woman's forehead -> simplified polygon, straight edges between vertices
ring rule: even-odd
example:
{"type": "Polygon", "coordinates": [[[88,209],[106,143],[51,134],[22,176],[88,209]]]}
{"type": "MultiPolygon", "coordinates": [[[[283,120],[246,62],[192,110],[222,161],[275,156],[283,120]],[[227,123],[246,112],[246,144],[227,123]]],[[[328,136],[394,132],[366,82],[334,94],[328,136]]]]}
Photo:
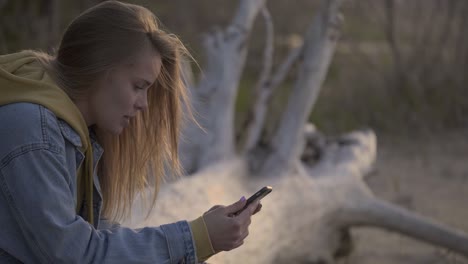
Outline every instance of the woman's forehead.
{"type": "Polygon", "coordinates": [[[139,78],[154,82],[158,76],[160,72],[161,68],[161,58],[159,54],[155,50],[150,52],[138,52],[138,54],[125,63],[126,68],[130,74],[134,75],[139,78]]]}

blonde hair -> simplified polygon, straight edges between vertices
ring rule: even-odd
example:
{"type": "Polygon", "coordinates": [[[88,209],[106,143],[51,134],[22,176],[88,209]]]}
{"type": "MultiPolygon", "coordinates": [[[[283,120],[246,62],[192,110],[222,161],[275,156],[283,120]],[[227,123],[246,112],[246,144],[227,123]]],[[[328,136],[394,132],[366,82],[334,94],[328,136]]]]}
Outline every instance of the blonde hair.
{"type": "Polygon", "coordinates": [[[103,215],[114,220],[122,219],[130,214],[132,204],[137,194],[143,191],[149,186],[153,186],[153,198],[148,214],[154,206],[161,181],[164,177],[166,165],[176,175],[181,175],[182,170],[178,155],[178,140],[183,108],[187,110],[187,116],[193,118],[186,88],[182,79],[181,67],[182,59],[187,58],[193,59],[182,43],[175,35],[167,33],[159,28],[158,21],[152,12],[141,6],[113,1],[107,1],[89,9],[73,20],[65,32],[55,57],[38,54],[39,59],[53,75],[58,85],[63,88],[72,99],[77,99],[100,76],[112,67],[137,53],[144,45],[150,43],[161,56],[161,71],[153,87],[148,90],[148,109],[138,114],[118,137],[102,131],[96,131],[99,143],[104,147],[104,153],[98,171],[103,197],[103,215]]]}

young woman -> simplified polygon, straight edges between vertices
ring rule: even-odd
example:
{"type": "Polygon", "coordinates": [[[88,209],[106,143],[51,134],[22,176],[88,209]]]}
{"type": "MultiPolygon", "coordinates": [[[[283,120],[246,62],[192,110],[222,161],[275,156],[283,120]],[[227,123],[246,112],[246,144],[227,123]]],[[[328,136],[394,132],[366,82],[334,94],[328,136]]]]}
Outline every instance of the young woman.
{"type": "Polygon", "coordinates": [[[198,219],[133,230],[111,223],[129,214],[135,196],[152,182],[155,189],[153,203],[167,163],[176,174],[181,171],[177,154],[179,127],[183,104],[188,105],[185,87],[181,79],[180,64],[187,51],[176,37],[161,30],[154,15],[148,10],[140,6],[111,1],[96,6],[83,13],[68,26],[55,56],[33,51],[27,51],[0,56],[0,263],[194,263],[203,261],[217,252],[230,250],[240,246],[247,235],[251,217],[261,206],[257,201],[237,216],[231,216],[245,205],[245,198],[228,206],[215,206],[198,219]]]}

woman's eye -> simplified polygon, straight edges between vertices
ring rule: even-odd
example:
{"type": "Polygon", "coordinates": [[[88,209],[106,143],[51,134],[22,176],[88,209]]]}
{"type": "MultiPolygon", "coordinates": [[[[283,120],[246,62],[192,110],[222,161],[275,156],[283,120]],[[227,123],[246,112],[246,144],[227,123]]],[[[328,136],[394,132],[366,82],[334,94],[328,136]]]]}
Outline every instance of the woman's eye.
{"type": "Polygon", "coordinates": [[[139,86],[135,85],[134,88],[137,89],[142,90],[145,89],[139,86]]]}

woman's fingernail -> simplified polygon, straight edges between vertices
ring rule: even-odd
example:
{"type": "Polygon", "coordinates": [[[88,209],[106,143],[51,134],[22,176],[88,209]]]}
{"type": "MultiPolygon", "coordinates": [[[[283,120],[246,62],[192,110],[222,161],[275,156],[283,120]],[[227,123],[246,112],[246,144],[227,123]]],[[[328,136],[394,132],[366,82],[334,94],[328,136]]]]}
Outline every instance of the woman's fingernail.
{"type": "Polygon", "coordinates": [[[245,201],[246,200],[244,196],[242,196],[240,200],[241,201],[245,201]]]}

